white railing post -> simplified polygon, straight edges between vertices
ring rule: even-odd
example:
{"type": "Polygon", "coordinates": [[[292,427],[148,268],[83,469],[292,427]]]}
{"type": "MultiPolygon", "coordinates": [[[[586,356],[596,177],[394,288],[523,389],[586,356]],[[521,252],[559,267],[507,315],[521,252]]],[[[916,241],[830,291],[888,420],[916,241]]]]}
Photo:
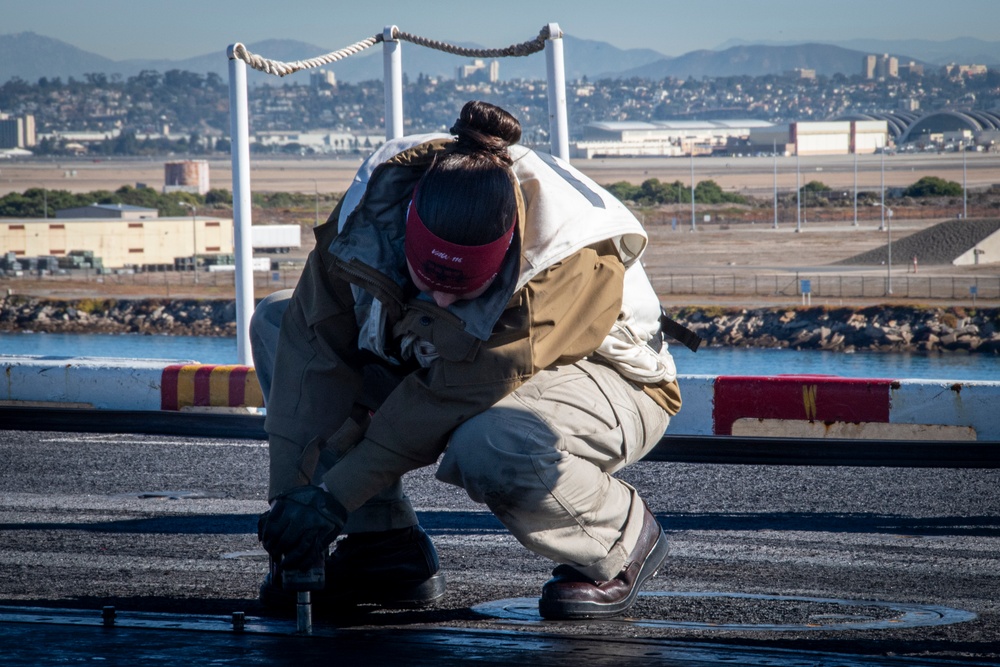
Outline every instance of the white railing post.
{"type": "Polygon", "coordinates": [[[249,334],[249,320],[254,308],[251,235],[251,201],[248,114],[246,64],[234,55],[235,44],[228,47],[231,130],[231,141],[233,196],[236,307],[237,351],[237,364],[252,365],[249,334]]]}
{"type": "Polygon", "coordinates": [[[393,36],[397,27],[393,25],[384,27],[383,38],[383,54],[385,101],[385,124],[386,140],[403,137],[403,98],[402,83],[401,42],[393,36]]]}
{"type": "Polygon", "coordinates": [[[547,64],[549,125],[550,133],[550,149],[552,154],[569,162],[568,132],[568,124],[566,104],[565,75],[562,34],[557,23],[549,23],[549,37],[546,41],[545,47],[547,64]]]}

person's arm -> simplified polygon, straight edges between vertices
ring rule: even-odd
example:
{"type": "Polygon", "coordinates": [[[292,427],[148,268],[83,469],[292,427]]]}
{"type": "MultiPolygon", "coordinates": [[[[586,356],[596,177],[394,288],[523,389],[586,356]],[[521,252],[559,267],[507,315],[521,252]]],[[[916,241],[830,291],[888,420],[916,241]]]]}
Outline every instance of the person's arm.
{"type": "Polygon", "coordinates": [[[267,406],[265,428],[269,435],[269,500],[296,487],[310,484],[319,452],[314,439],[319,438],[319,443],[338,429],[351,414],[361,381],[361,373],[358,367],[357,327],[350,284],[330,274],[323,251],[336,233],[336,221],[316,228],[317,246],[310,254],[281,323],[272,374],[275,389],[267,406]]]}
{"type": "Polygon", "coordinates": [[[407,471],[434,463],[445,447],[453,429],[498,402],[542,368],[571,363],[591,354],[601,343],[621,311],[624,267],[608,243],[582,250],[532,279],[513,299],[490,335],[469,360],[448,359],[449,352],[437,344],[441,356],[428,367],[409,374],[375,413],[363,439],[344,454],[323,478],[330,492],[351,512],[390,482],[407,471]]]}

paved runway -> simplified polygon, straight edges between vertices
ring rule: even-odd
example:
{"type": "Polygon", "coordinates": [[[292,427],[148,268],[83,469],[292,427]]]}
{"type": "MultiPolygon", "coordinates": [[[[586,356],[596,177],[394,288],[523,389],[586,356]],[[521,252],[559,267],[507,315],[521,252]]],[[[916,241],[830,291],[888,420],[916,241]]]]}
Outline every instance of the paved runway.
{"type": "Polygon", "coordinates": [[[6,665],[36,665],[100,659],[124,664],[308,664],[325,656],[349,664],[506,664],[529,660],[537,664],[792,665],[1000,664],[1000,470],[816,467],[640,463],[622,475],[640,491],[671,536],[671,557],[627,619],[598,622],[544,622],[536,615],[534,600],[552,565],[517,544],[486,510],[423,470],[409,476],[406,484],[422,521],[438,548],[450,590],[441,605],[423,610],[372,609],[335,617],[317,617],[314,637],[295,637],[291,620],[267,616],[254,597],[267,562],[255,539],[256,515],[265,508],[266,448],[262,441],[117,434],[0,431],[0,637],[6,665]],[[245,632],[233,632],[233,612],[246,614],[245,632]],[[114,606],[115,626],[104,626],[101,609],[114,606]]]}

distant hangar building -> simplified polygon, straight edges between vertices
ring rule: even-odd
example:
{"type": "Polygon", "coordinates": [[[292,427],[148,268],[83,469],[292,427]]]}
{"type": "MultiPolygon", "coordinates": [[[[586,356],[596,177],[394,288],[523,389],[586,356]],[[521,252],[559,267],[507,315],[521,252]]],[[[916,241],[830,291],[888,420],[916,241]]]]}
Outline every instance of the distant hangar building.
{"type": "Polygon", "coordinates": [[[806,156],[860,154],[872,154],[889,144],[889,130],[885,120],[852,120],[848,121],[794,122],[788,125],[756,130],[752,130],[746,142],[746,148],[750,153],[776,151],[780,154],[806,156]]]}
{"type": "Polygon", "coordinates": [[[736,120],[696,121],[612,121],[588,123],[583,130],[583,140],[571,144],[571,157],[588,159],[598,157],[678,156],[692,154],[711,154],[716,148],[725,146],[733,139],[747,138],[752,129],[773,128],[774,124],[766,121],[751,119],[736,120]]]}
{"type": "Polygon", "coordinates": [[[100,260],[105,268],[174,266],[176,258],[212,255],[229,255],[233,253],[233,223],[231,219],[202,216],[158,217],[132,217],[133,211],[106,211],[97,206],[66,210],[72,212],[89,211],[89,215],[60,215],[63,211],[57,211],[57,218],[0,219],[0,247],[13,258],[50,257],[58,260],[83,252],[100,260]]]}
{"type": "Polygon", "coordinates": [[[884,121],[887,126],[891,143],[899,144],[899,139],[920,116],[912,111],[899,110],[889,112],[859,113],[845,114],[829,120],[834,121],[884,121]]]}
{"type": "Polygon", "coordinates": [[[654,122],[634,121],[590,123],[584,127],[584,139],[572,144],[571,157],[578,158],[707,155],[725,153],[770,153],[810,155],[870,154],[887,145],[889,133],[887,121],[881,120],[868,120],[825,122],[800,122],[784,125],[753,119],[707,121],[662,121],[654,122]]]}
{"type": "Polygon", "coordinates": [[[942,136],[951,134],[966,135],[980,144],[994,144],[1000,137],[1000,109],[987,110],[945,110],[928,113],[914,120],[901,135],[897,143],[901,145],[915,142],[940,143],[936,135],[942,136]]]}
{"type": "Polygon", "coordinates": [[[871,120],[867,121],[803,122],[791,123],[789,127],[789,139],[797,155],[804,156],[853,154],[872,154],[888,145],[888,129],[886,121],[871,120]]]}

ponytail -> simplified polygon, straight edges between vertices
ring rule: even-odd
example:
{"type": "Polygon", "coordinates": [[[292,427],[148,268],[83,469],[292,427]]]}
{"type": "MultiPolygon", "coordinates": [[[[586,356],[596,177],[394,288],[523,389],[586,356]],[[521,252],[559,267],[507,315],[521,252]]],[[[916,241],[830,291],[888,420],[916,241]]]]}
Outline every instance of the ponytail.
{"type": "Polygon", "coordinates": [[[456,143],[435,161],[421,179],[415,204],[420,217],[429,230],[441,238],[455,244],[473,246],[486,244],[503,237],[514,223],[516,212],[515,181],[511,172],[512,160],[507,148],[521,140],[521,127],[519,121],[500,107],[481,101],[471,101],[465,104],[450,132],[456,136],[456,143]]]}

